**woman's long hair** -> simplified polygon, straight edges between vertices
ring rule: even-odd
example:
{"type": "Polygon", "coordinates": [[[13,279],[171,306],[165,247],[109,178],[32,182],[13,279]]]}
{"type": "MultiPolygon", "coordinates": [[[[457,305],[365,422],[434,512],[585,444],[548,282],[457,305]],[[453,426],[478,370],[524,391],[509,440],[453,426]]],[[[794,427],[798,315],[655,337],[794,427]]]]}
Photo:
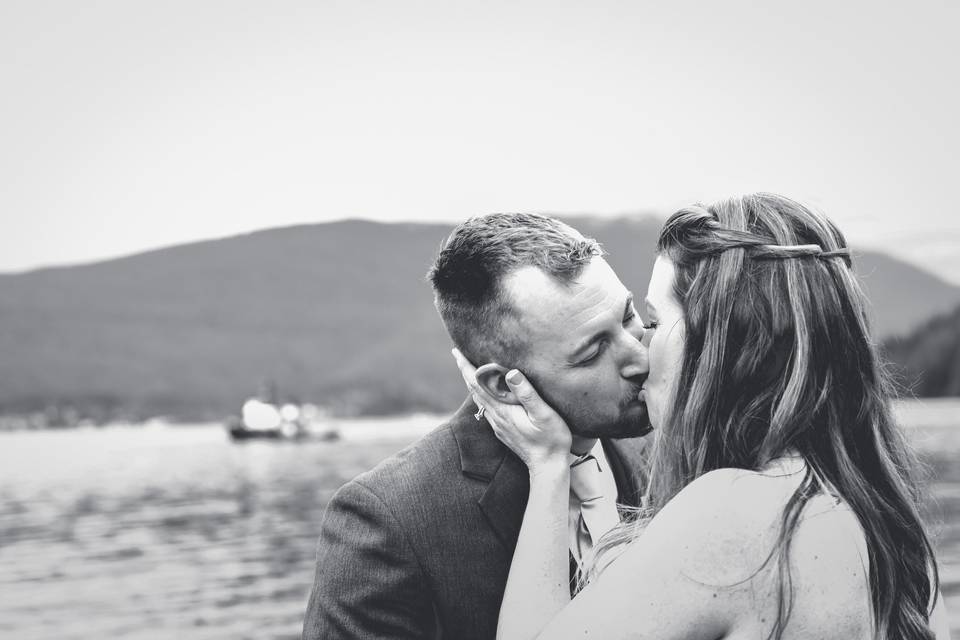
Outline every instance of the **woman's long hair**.
{"type": "Polygon", "coordinates": [[[761,469],[780,456],[798,452],[808,464],[807,476],[785,506],[777,548],[779,576],[779,614],[770,636],[780,638],[788,621],[793,597],[787,553],[805,503],[820,490],[818,476],[835,489],[860,520],[869,552],[869,580],[876,638],[933,639],[927,620],[938,581],[932,548],[920,518],[918,484],[913,475],[916,461],[892,418],[889,401],[893,393],[869,333],[864,295],[854,275],[843,235],[827,218],[785,197],[760,193],[678,211],[664,224],[657,250],[673,262],[676,272],[674,292],[685,313],[686,340],[675,397],[657,437],[645,516],[610,533],[597,545],[595,567],[605,566],[604,555],[634,538],[647,520],[678,492],[701,475],[720,468],[761,469]]]}

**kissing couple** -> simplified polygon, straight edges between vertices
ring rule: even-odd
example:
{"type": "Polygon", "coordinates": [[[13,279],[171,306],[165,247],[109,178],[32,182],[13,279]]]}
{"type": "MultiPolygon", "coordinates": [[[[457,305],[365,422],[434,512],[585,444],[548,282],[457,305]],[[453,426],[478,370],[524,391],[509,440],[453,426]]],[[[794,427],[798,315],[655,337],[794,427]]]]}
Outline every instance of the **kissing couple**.
{"type": "Polygon", "coordinates": [[[429,273],[438,310],[455,346],[454,354],[470,396],[449,422],[340,489],[329,504],[320,527],[316,572],[304,625],[303,638],[537,638],[942,640],[949,637],[933,549],[920,513],[921,493],[913,455],[892,415],[892,391],[868,328],[867,306],[842,232],[825,216],[783,196],[761,193],[681,209],[661,229],[651,281],[636,299],[607,264],[598,243],[555,219],[529,214],[496,214],[470,219],[452,231],[429,273]]]}

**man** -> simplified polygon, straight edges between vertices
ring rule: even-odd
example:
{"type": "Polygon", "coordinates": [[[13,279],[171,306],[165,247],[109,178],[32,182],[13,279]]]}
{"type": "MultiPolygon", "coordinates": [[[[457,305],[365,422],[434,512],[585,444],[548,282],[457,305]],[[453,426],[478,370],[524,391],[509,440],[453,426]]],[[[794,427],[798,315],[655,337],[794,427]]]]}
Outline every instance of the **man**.
{"type": "MultiPolygon", "coordinates": [[[[479,369],[476,377],[490,392],[516,403],[503,378],[512,367],[522,370],[544,399],[564,417],[575,437],[571,453],[570,544],[572,573],[592,544],[618,520],[615,503],[637,505],[643,486],[639,476],[643,453],[640,439],[610,440],[641,435],[649,429],[645,408],[636,397],[648,371],[646,352],[640,341],[643,330],[630,294],[603,258],[598,244],[557,220],[531,214],[497,214],[471,219],[454,229],[429,273],[438,310],[454,343],[479,369]]],[[[316,576],[304,625],[303,638],[437,638],[482,639],[495,637],[498,613],[528,494],[528,473],[522,462],[499,442],[473,402],[467,400],[451,420],[400,453],[343,486],[328,505],[318,546],[316,576]]]]}

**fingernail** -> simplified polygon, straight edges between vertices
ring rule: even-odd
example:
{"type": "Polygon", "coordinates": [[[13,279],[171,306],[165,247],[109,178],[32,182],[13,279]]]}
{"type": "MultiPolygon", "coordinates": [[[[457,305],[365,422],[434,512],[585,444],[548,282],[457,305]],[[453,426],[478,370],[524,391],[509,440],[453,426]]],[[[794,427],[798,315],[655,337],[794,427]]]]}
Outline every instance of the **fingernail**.
{"type": "Polygon", "coordinates": [[[522,380],[522,375],[519,370],[513,369],[507,373],[505,377],[507,381],[512,384],[519,384],[522,380]]]}

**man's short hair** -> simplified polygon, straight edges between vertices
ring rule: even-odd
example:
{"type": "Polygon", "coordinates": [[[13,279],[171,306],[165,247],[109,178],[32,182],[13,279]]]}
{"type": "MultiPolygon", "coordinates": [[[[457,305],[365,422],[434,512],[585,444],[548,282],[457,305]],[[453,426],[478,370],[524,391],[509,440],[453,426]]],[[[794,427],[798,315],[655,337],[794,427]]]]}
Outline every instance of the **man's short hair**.
{"type": "Polygon", "coordinates": [[[516,325],[522,311],[514,308],[503,288],[504,278],[515,270],[525,267],[537,267],[560,283],[567,284],[576,278],[593,258],[604,254],[597,240],[583,236],[567,224],[545,216],[527,213],[499,214],[472,217],[456,227],[444,243],[427,276],[435,292],[435,304],[454,343],[467,358],[478,365],[494,361],[506,366],[520,366],[526,346],[516,325]]]}

